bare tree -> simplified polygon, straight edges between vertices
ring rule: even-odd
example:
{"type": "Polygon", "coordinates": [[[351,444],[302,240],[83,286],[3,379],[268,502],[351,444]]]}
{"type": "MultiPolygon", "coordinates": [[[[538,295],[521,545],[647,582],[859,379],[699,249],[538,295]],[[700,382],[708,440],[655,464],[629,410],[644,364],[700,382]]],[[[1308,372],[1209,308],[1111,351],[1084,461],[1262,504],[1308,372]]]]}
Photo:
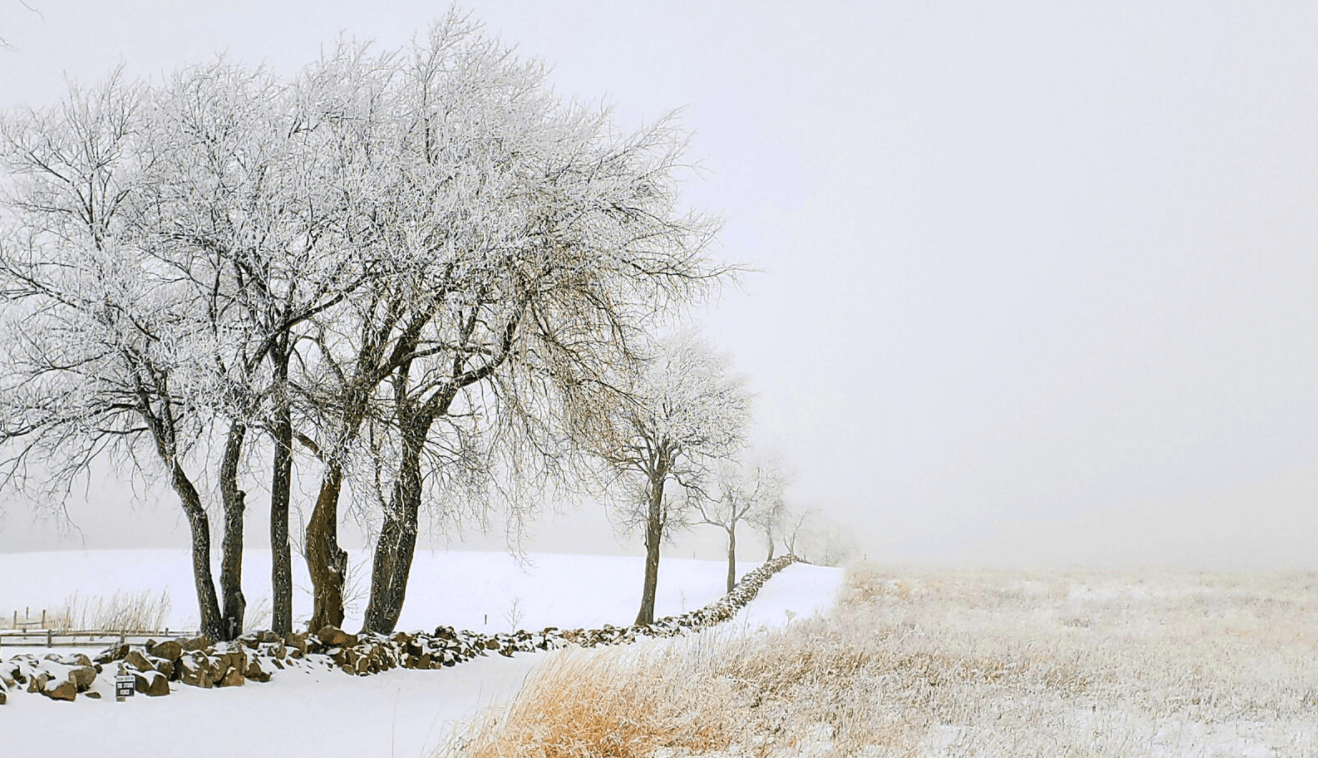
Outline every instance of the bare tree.
{"type": "Polygon", "coordinates": [[[773,475],[775,486],[767,493],[760,506],[752,511],[749,521],[754,528],[765,536],[767,548],[766,561],[771,561],[775,557],[777,540],[786,529],[792,515],[785,498],[785,491],[791,477],[790,471],[782,465],[780,458],[771,455],[763,464],[769,467],[773,475]]]}
{"type": "Polygon", "coordinates": [[[31,420],[5,429],[5,438],[29,440],[10,461],[14,473],[47,441],[64,438],[64,445],[45,445],[45,457],[59,458],[82,441],[84,457],[66,465],[56,480],[65,481],[107,448],[110,438],[135,461],[137,438],[151,437],[190,518],[202,621],[209,635],[223,640],[241,632],[245,605],[241,589],[242,524],[245,494],[237,482],[249,429],[265,429],[275,440],[272,522],[276,631],[291,631],[291,578],[287,534],[290,432],[285,378],[297,331],[310,318],[337,304],[360,274],[347,273],[341,259],[323,255],[320,205],[334,205],[336,161],[322,157],[331,151],[305,138],[287,91],[267,76],[218,65],[186,71],[162,88],[125,87],[115,77],[95,91],[75,91],[58,109],[20,114],[5,126],[6,164],[13,182],[0,269],[5,281],[6,314],[21,322],[11,332],[9,375],[16,381],[4,394],[14,417],[31,420]],[[221,566],[222,613],[210,607],[214,590],[209,575],[209,526],[194,475],[185,471],[189,454],[204,472],[204,450],[213,435],[223,440],[217,472],[226,525],[221,566]],[[62,392],[79,393],[66,410],[73,418],[41,417],[38,411],[62,392]],[[140,417],[146,425],[108,429],[104,419],[126,413],[140,417]],[[86,396],[89,385],[105,388],[103,396],[86,396]]]}
{"type": "Polygon", "coordinates": [[[856,554],[856,546],[845,525],[831,518],[819,509],[811,508],[789,517],[784,535],[784,546],[791,554],[821,565],[835,566],[844,564],[856,554]]]}
{"type": "MultiPolygon", "coordinates": [[[[264,431],[271,443],[270,534],[272,554],[272,629],[283,634],[292,630],[292,578],[289,524],[294,435],[290,373],[299,342],[308,339],[311,318],[330,312],[365,278],[360,257],[346,253],[342,200],[365,181],[335,132],[345,113],[270,75],[220,63],[181,71],[158,93],[152,144],[158,154],[146,183],[150,190],[154,241],[162,256],[196,286],[214,330],[232,335],[233,352],[217,361],[226,385],[226,413],[232,420],[219,483],[228,513],[240,513],[244,494],[237,484],[237,465],[248,429],[264,431]]],[[[241,558],[226,538],[224,568],[236,577],[241,558]]],[[[240,590],[224,594],[241,604],[240,590]]]]}
{"type": "Polygon", "coordinates": [[[64,103],[42,111],[30,110],[8,118],[0,128],[0,153],[10,177],[0,248],[0,302],[5,320],[0,389],[0,442],[7,447],[6,482],[24,484],[32,462],[46,469],[48,484],[62,494],[96,457],[108,453],[162,475],[176,493],[191,530],[193,569],[203,631],[219,639],[225,634],[211,572],[209,519],[190,464],[212,414],[203,402],[213,347],[186,288],[140,246],[134,221],[139,199],[135,178],[141,168],[141,92],[114,77],[95,89],[73,88],[64,103]]]}
{"type": "Polygon", "coordinates": [[[718,469],[716,492],[709,498],[698,498],[694,500],[699,523],[720,528],[727,536],[727,562],[726,591],[731,592],[736,583],[736,566],[737,526],[742,523],[755,524],[764,522],[776,505],[782,502],[783,481],[779,468],[770,461],[751,464],[730,462],[718,469]]]}
{"type": "Polygon", "coordinates": [[[750,397],[741,378],[730,374],[728,357],[715,352],[694,334],[686,332],[662,341],[644,369],[631,377],[611,416],[611,423],[596,450],[604,464],[608,485],[624,496],[615,503],[625,525],[642,530],[646,548],[645,578],[636,623],[653,623],[661,542],[675,530],[688,524],[692,509],[707,493],[716,463],[731,458],[743,445],[743,435],[749,416],[750,397]]]}
{"type": "Polygon", "coordinates": [[[771,561],[775,557],[778,537],[783,529],[789,514],[785,501],[780,494],[765,504],[765,508],[752,520],[753,526],[764,535],[766,547],[766,561],[771,561]]]}
{"type": "Polygon", "coordinates": [[[802,537],[808,532],[808,522],[818,514],[812,509],[808,509],[799,513],[793,514],[787,513],[784,521],[783,544],[788,553],[800,557],[805,557],[800,550],[802,546],[802,537]]]}
{"type": "Polygon", "coordinates": [[[560,101],[546,90],[542,65],[522,63],[463,16],[453,13],[410,50],[379,55],[348,45],[309,70],[307,89],[327,83],[312,99],[353,115],[327,125],[372,180],[348,192],[341,226],[357,230],[350,251],[372,275],[337,308],[312,320],[316,331],[301,359],[308,431],[299,438],[324,461],[324,477],[305,541],[317,603],[311,625],[342,623],[342,559],[335,535],[338,499],[345,484],[376,493],[381,517],[365,628],[381,633],[393,630],[405,599],[423,499],[451,505],[458,493],[472,512],[498,500],[516,512],[534,505],[509,481],[524,474],[562,473],[568,439],[595,409],[591,387],[631,358],[632,347],[653,324],[709,291],[730,269],[712,263],[703,253],[717,226],[708,219],[680,211],[674,178],[686,138],[667,120],[620,138],[606,112],[590,111],[560,101]]]}
{"type": "MultiPolygon", "coordinates": [[[[682,209],[675,183],[687,137],[667,117],[632,134],[620,134],[608,113],[563,102],[547,90],[542,65],[522,62],[463,15],[453,12],[412,48],[390,53],[344,43],[291,79],[221,63],[184,70],[157,87],[108,85],[72,95],[60,108],[11,118],[3,132],[11,193],[0,226],[0,301],[6,321],[0,426],[9,482],[21,482],[36,457],[57,463],[51,481],[64,486],[107,450],[150,469],[139,453],[151,451],[189,516],[203,627],[214,638],[230,637],[243,627],[241,565],[245,470],[257,468],[255,450],[269,450],[275,632],[291,631],[291,576],[288,525],[294,465],[319,466],[320,484],[303,543],[316,599],[311,626],[342,625],[346,555],[338,544],[339,501],[345,487],[356,495],[351,505],[380,525],[366,628],[391,631],[403,605],[423,502],[442,520],[502,504],[515,519],[533,508],[536,484],[568,486],[580,474],[581,442],[612,423],[611,382],[654,329],[715,288],[732,270],[706,255],[718,223],[682,209]],[[199,478],[210,466],[225,516],[220,605],[209,573],[210,533],[199,478]]],[[[666,441],[668,458],[687,454],[666,441]]]]}

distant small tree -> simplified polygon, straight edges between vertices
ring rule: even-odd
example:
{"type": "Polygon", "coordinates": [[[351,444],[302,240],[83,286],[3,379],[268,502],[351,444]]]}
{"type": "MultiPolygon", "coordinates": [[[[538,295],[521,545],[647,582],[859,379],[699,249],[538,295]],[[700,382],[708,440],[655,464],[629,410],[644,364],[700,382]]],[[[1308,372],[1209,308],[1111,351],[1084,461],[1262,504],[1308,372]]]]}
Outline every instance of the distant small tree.
{"type": "Polygon", "coordinates": [[[854,559],[858,552],[856,543],[844,524],[833,522],[825,529],[817,533],[814,537],[814,545],[811,552],[814,561],[820,565],[833,566],[842,566],[854,559]]]}
{"type": "Polygon", "coordinates": [[[653,358],[630,378],[598,445],[597,455],[604,462],[608,483],[626,493],[616,506],[625,525],[643,530],[646,550],[645,579],[636,623],[653,623],[661,542],[679,527],[686,526],[695,503],[704,498],[718,462],[729,460],[743,445],[745,427],[748,421],[750,397],[741,378],[730,374],[730,359],[716,352],[694,334],[689,332],[661,341],[653,358]]]}
{"type": "Polygon", "coordinates": [[[736,582],[737,526],[742,523],[755,524],[765,519],[775,503],[781,504],[783,484],[780,470],[771,462],[750,465],[727,464],[720,468],[717,479],[717,491],[713,498],[697,498],[695,502],[699,523],[717,527],[725,532],[727,539],[727,566],[726,591],[731,592],[736,582]]]}
{"type": "Polygon", "coordinates": [[[789,552],[813,563],[829,566],[841,566],[856,554],[856,544],[847,531],[845,525],[830,518],[816,509],[809,509],[794,517],[784,539],[784,545],[789,552]]]}
{"type": "Polygon", "coordinates": [[[805,557],[798,551],[800,538],[807,526],[807,522],[815,512],[811,509],[798,513],[784,513],[784,523],[783,544],[788,553],[800,557],[805,557]]]}
{"type": "Polygon", "coordinates": [[[752,512],[749,519],[752,526],[765,536],[767,548],[766,561],[771,561],[775,557],[777,539],[784,531],[791,516],[785,498],[784,493],[789,477],[788,473],[775,465],[777,487],[767,494],[760,507],[752,512]]]}

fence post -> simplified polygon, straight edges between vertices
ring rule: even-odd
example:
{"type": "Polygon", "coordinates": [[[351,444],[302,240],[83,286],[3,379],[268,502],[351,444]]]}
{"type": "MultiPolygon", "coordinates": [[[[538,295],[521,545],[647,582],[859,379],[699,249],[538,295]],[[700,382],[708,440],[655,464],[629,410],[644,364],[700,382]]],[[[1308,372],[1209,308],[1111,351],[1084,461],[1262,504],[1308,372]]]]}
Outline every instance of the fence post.
{"type": "Polygon", "coordinates": [[[41,624],[42,628],[47,628],[47,614],[46,609],[42,609],[42,620],[41,624]]]}
{"type": "Polygon", "coordinates": [[[48,648],[53,647],[53,634],[50,629],[46,629],[46,640],[48,648]]]}

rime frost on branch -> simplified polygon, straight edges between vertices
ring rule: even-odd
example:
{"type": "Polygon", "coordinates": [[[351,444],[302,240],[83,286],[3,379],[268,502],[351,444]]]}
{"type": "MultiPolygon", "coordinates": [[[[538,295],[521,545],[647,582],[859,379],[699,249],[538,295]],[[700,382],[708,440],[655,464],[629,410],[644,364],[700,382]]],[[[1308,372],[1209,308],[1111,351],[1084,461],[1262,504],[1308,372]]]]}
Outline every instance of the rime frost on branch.
{"type": "MultiPolygon", "coordinates": [[[[349,490],[351,511],[379,533],[367,626],[389,631],[402,603],[423,500],[441,520],[482,519],[492,506],[504,509],[515,525],[548,486],[571,492],[581,484],[586,443],[611,424],[617,376],[630,374],[651,334],[736,272],[708,254],[718,221],[683,209],[676,186],[686,138],[670,116],[630,134],[618,132],[608,111],[561,101],[546,87],[544,66],[523,61],[454,12],[407,49],[386,52],[344,42],[291,78],[222,61],[180,70],[158,86],[126,82],[117,74],[93,88],[76,88],[57,107],[9,115],[0,127],[5,194],[0,226],[0,434],[5,482],[21,484],[38,461],[56,494],[105,454],[170,483],[190,520],[204,627],[222,639],[241,629],[241,524],[251,476],[269,475],[275,631],[291,627],[288,529],[293,467],[322,479],[304,542],[318,605],[313,624],[341,621],[344,563],[335,535],[340,492],[349,490]],[[209,572],[209,511],[225,514],[221,593],[216,598],[209,572]]],[[[724,421],[693,406],[692,414],[652,416],[656,431],[683,448],[668,453],[691,462],[731,441],[724,421]]],[[[699,358],[678,352],[665,371],[700,374],[699,358]]],[[[693,387],[666,387],[671,403],[700,404],[693,387]]]]}

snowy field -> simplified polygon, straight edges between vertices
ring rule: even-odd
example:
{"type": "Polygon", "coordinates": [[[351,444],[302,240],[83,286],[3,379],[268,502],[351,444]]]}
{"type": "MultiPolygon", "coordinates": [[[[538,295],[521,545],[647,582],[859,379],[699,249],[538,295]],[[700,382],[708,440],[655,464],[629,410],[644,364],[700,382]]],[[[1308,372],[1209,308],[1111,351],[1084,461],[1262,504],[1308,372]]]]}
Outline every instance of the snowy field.
{"type": "MultiPolygon", "coordinates": [[[[149,753],[168,756],[332,755],[420,757],[433,750],[457,723],[512,694],[546,654],[480,659],[441,671],[396,670],[360,679],[337,672],[282,671],[269,683],[213,691],[177,685],[169,697],[155,699],[140,697],[116,704],[108,686],[98,680],[104,698],[62,703],[18,692],[0,710],[0,741],[4,755],[42,755],[65,748],[111,758],[149,753]]],[[[400,630],[432,629],[439,624],[492,632],[519,628],[624,626],[634,620],[643,572],[642,558],[539,554],[522,563],[501,553],[418,553],[400,630]]],[[[76,592],[80,597],[168,589],[171,599],[170,626],[191,627],[197,623],[187,556],[183,551],[95,551],[0,555],[0,611],[7,619],[13,608],[57,608],[76,592]]],[[[840,570],[795,564],[769,580],[756,599],[718,633],[743,633],[830,611],[843,577],[840,570]]],[[[671,615],[696,608],[722,596],[726,564],[715,561],[665,559],[661,565],[656,615],[671,615]]],[[[243,582],[250,589],[249,610],[261,607],[263,594],[256,589],[268,575],[269,553],[248,553],[243,582]]],[[[305,618],[311,610],[303,578],[295,602],[295,616],[305,618]]],[[[356,603],[345,626],[354,631],[360,623],[361,602],[356,603]]],[[[357,569],[358,595],[368,586],[368,571],[357,569]]],[[[353,554],[355,566],[368,556],[353,554]]],[[[1,657],[18,651],[4,647],[1,657]]]]}
{"type": "Polygon", "coordinates": [[[803,723],[828,721],[840,755],[861,754],[863,747],[882,745],[881,756],[1069,756],[1073,758],[1305,758],[1318,757],[1318,574],[1297,572],[1262,574],[1158,571],[1120,572],[919,571],[906,568],[854,568],[834,614],[821,630],[794,624],[770,647],[755,647],[741,668],[772,668],[774,655],[787,661],[807,650],[817,659],[847,662],[841,667],[822,666],[819,691],[800,690],[791,700],[803,723]],[[840,701],[846,713],[829,717],[840,701]]]}
{"type": "MultiPolygon", "coordinates": [[[[442,671],[394,670],[368,678],[334,671],[283,671],[271,683],[208,691],[180,686],[167,698],[114,702],[107,682],[97,682],[104,698],[63,704],[20,692],[0,709],[0,755],[44,755],[70,745],[113,758],[149,751],[161,755],[346,755],[427,758],[486,706],[512,703],[526,730],[495,740],[506,746],[538,731],[544,715],[586,712],[545,709],[578,687],[597,698],[599,681],[659,683],[659,695],[627,704],[625,722],[648,710],[653,722],[708,726],[692,754],[712,758],[743,756],[735,745],[766,744],[783,756],[908,756],[915,758],[1058,756],[1077,758],[1312,758],[1318,754],[1318,574],[1249,574],[969,571],[860,567],[850,572],[796,564],[773,577],[734,621],[698,636],[641,644],[661,657],[629,657],[630,647],[479,659],[442,671]]],[[[403,628],[426,629],[438,623],[494,631],[518,627],[626,625],[633,618],[641,573],[640,558],[536,555],[523,565],[501,553],[450,553],[420,556],[403,628]]],[[[172,623],[188,622],[188,576],[183,555],[129,553],[0,555],[0,609],[79,593],[172,588],[172,623]],[[131,560],[147,566],[173,560],[169,573],[125,568],[131,560]]],[[[722,563],[674,559],[661,567],[659,612],[667,616],[722,596],[722,563]]],[[[571,735],[583,727],[570,723],[558,731],[571,735]]],[[[263,577],[249,570],[252,587],[263,577]]]]}
{"type": "MultiPolygon", "coordinates": [[[[484,632],[502,632],[515,628],[627,626],[635,619],[643,576],[642,558],[587,555],[530,554],[521,561],[503,552],[418,552],[398,630],[431,630],[440,624],[484,632]]],[[[198,621],[189,557],[185,551],[154,550],[100,551],[0,554],[0,629],[6,625],[13,610],[53,610],[90,597],[109,597],[117,593],[168,592],[172,604],[165,623],[172,629],[197,629],[198,621]]],[[[724,595],[726,563],[666,557],[661,564],[655,615],[673,615],[700,607],[724,595]]],[[[268,627],[270,559],[269,551],[247,551],[244,558],[243,584],[248,604],[248,627],[268,627]]],[[[345,629],[355,631],[360,627],[370,583],[370,553],[352,551],[345,600],[345,629]]],[[[313,606],[303,560],[294,555],[294,626],[309,618],[313,606]]],[[[751,619],[756,625],[778,622],[759,611],[751,619]]],[[[739,575],[758,567],[758,562],[738,563],[739,575]]],[[[826,572],[838,582],[836,571],[826,572]]],[[[818,569],[799,567],[807,573],[818,569]]]]}

